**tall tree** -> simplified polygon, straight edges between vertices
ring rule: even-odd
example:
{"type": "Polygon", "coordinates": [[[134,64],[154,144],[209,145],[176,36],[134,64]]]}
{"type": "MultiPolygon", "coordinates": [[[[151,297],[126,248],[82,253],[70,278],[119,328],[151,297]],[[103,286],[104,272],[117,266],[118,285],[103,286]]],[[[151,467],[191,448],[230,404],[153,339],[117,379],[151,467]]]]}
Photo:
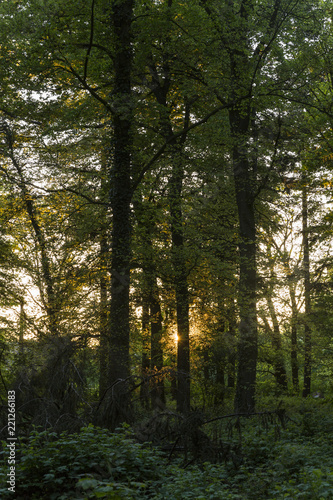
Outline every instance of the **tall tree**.
{"type": "MultiPolygon", "coordinates": [[[[230,149],[235,187],[235,192],[239,223],[239,256],[240,260],[238,301],[240,313],[238,355],[238,373],[235,403],[235,410],[240,412],[253,411],[255,404],[255,391],[257,352],[256,285],[256,204],[260,193],[262,194],[269,185],[270,178],[276,167],[275,155],[280,150],[278,145],[270,155],[271,160],[260,155],[257,127],[258,123],[264,124],[266,115],[271,107],[276,109],[279,100],[284,101],[288,93],[295,100],[300,99],[304,104],[304,91],[297,93],[309,65],[302,51],[297,61],[289,63],[288,54],[302,45],[302,31],[308,28],[309,12],[317,9],[308,3],[300,5],[297,1],[293,3],[277,0],[271,3],[242,0],[238,2],[219,4],[205,0],[201,3],[210,20],[221,50],[215,51],[220,55],[223,51],[223,58],[219,61],[213,56],[214,71],[217,67],[222,74],[219,87],[213,87],[215,95],[228,110],[230,135],[230,149]],[[299,21],[307,19],[306,26],[299,21]]],[[[308,77],[305,84],[309,83],[308,77]]]]}
{"type": "Polygon", "coordinates": [[[310,326],[311,303],[311,292],[310,269],[310,257],[309,238],[308,215],[308,201],[307,188],[303,178],[302,195],[302,233],[303,239],[302,243],[303,249],[303,262],[304,284],[305,321],[304,324],[304,372],[303,397],[309,396],[311,391],[312,352],[311,325],[310,326]]]}
{"type": "Polygon", "coordinates": [[[132,34],[133,0],[124,0],[111,4],[110,19],[114,36],[115,51],[113,59],[114,69],[114,82],[112,94],[113,125],[110,202],[112,213],[111,275],[111,289],[110,320],[109,335],[109,382],[114,385],[112,394],[116,394],[114,404],[116,408],[112,427],[127,417],[122,413],[122,407],[126,408],[127,388],[122,385],[130,375],[129,356],[130,313],[129,304],[131,245],[131,194],[132,131],[131,131],[133,116],[132,87],[131,75],[132,69],[132,34]]]}

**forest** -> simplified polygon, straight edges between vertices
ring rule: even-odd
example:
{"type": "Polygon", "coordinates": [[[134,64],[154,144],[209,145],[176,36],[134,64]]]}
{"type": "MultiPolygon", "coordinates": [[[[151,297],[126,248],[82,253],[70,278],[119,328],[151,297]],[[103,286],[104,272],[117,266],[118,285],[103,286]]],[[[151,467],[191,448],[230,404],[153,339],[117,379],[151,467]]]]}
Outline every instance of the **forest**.
{"type": "Polygon", "coordinates": [[[333,252],[333,0],[23,0],[2,0],[0,7],[0,433],[0,498],[37,499],[140,499],[333,499],[333,252]]]}

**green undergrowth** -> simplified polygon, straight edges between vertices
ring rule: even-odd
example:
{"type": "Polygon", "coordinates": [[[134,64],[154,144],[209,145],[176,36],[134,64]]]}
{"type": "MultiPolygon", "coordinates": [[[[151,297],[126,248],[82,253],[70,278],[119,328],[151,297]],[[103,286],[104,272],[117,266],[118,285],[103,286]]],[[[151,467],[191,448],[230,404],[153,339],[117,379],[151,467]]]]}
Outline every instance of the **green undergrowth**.
{"type": "Polygon", "coordinates": [[[7,477],[8,469],[8,450],[4,442],[1,454],[0,498],[51,500],[80,499],[135,499],[148,498],[157,500],[190,499],[257,499],[301,499],[333,499],[333,412],[331,403],[316,404],[306,402],[297,407],[289,408],[290,419],[284,429],[275,425],[264,425],[254,417],[241,420],[241,428],[224,439],[239,447],[239,462],[227,459],[215,464],[197,461],[191,461],[191,457],[171,458],[154,447],[135,442],[130,429],[126,426],[114,433],[91,426],[81,429],[80,433],[57,435],[49,431],[34,431],[17,445],[15,471],[15,493],[8,491],[7,477]]]}

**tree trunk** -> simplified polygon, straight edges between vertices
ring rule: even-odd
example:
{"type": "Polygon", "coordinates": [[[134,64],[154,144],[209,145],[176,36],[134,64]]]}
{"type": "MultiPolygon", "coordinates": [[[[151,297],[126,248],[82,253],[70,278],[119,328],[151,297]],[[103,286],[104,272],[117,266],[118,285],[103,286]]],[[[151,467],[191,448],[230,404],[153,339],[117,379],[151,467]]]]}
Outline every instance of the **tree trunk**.
{"type": "Polygon", "coordinates": [[[19,300],[20,302],[19,325],[19,352],[20,358],[22,365],[24,362],[24,351],[25,349],[24,334],[26,326],[26,317],[24,309],[24,300],[21,296],[19,300]]]}
{"type": "Polygon", "coordinates": [[[131,158],[132,136],[131,132],[132,112],[131,68],[132,64],[131,29],[133,9],[133,0],[123,0],[119,2],[113,2],[111,20],[115,38],[114,69],[114,85],[112,105],[113,111],[113,142],[112,147],[110,204],[112,212],[111,295],[109,331],[109,383],[112,387],[112,399],[110,403],[112,407],[108,424],[113,427],[128,419],[129,394],[126,382],[130,374],[129,357],[130,310],[129,306],[131,241],[131,158]]]}
{"type": "Polygon", "coordinates": [[[174,161],[169,194],[171,222],[172,248],[172,255],[174,274],[176,297],[177,321],[177,333],[178,337],[177,348],[177,370],[178,388],[177,395],[177,410],[184,413],[190,411],[190,357],[189,334],[189,297],[188,290],[183,229],[183,218],[181,202],[183,175],[184,173],[180,154],[173,158],[174,161]]]}
{"type": "MultiPolygon", "coordinates": [[[[172,172],[169,184],[169,201],[171,224],[172,248],[172,261],[174,273],[176,301],[178,342],[177,343],[177,410],[181,412],[188,412],[190,408],[190,379],[189,375],[190,369],[189,324],[189,299],[183,228],[182,199],[182,189],[184,170],[182,156],[182,151],[186,137],[186,133],[179,139],[175,140],[167,101],[167,97],[171,83],[171,78],[168,57],[166,53],[163,70],[164,79],[161,83],[157,70],[153,63],[150,69],[154,83],[153,91],[158,103],[164,108],[160,115],[160,126],[165,140],[171,142],[174,138],[170,156],[172,164],[172,172]]],[[[185,104],[184,130],[188,127],[190,110],[189,105],[185,104]]]]}
{"type": "Polygon", "coordinates": [[[305,184],[302,189],[302,221],[303,243],[303,261],[304,283],[305,311],[304,336],[304,370],[303,397],[309,396],[311,392],[311,379],[312,357],[312,345],[310,320],[311,306],[311,299],[310,295],[311,291],[310,272],[310,264],[309,241],[308,234],[309,236],[308,221],[308,213],[307,190],[305,184]]]}
{"type": "Polygon", "coordinates": [[[253,180],[251,173],[247,140],[251,114],[249,108],[241,111],[237,109],[230,110],[229,115],[230,126],[234,142],[233,151],[233,171],[239,222],[239,257],[240,261],[239,278],[239,294],[238,298],[240,319],[238,349],[238,368],[235,401],[235,412],[253,412],[255,408],[255,391],[257,356],[257,325],[256,302],[256,233],[254,209],[253,180]]]}
{"type": "Polygon", "coordinates": [[[266,298],[270,315],[273,323],[272,342],[272,346],[274,350],[274,364],[275,376],[277,384],[281,392],[286,392],[288,388],[287,377],[282,350],[281,337],[279,325],[272,298],[269,292],[266,298]]]}
{"type": "Polygon", "coordinates": [[[287,267],[288,277],[288,282],[289,292],[291,303],[291,314],[292,312],[291,321],[291,364],[292,380],[293,390],[294,394],[299,395],[299,378],[298,357],[297,334],[298,312],[296,299],[295,286],[290,268],[289,260],[284,259],[283,262],[287,267]]]}
{"type": "MultiPolygon", "coordinates": [[[[153,245],[153,236],[155,221],[149,212],[149,205],[145,204],[137,197],[133,201],[141,237],[143,248],[142,256],[141,256],[143,268],[143,302],[144,306],[142,318],[144,341],[143,345],[145,352],[145,366],[154,370],[161,371],[164,365],[162,339],[163,330],[161,309],[157,279],[157,273],[155,263],[155,257],[153,245]],[[150,358],[147,350],[149,342],[149,331],[150,333],[150,358]]],[[[160,406],[165,403],[164,381],[162,375],[153,377],[150,384],[151,388],[151,397],[152,407],[156,406],[156,403],[160,406]]]]}
{"type": "Polygon", "coordinates": [[[227,344],[228,357],[227,372],[227,388],[235,388],[236,359],[236,351],[235,347],[236,341],[236,317],[235,304],[232,298],[231,305],[228,310],[228,321],[227,344]]]}
{"type": "Polygon", "coordinates": [[[147,409],[149,408],[149,394],[148,373],[150,366],[150,345],[149,310],[149,297],[145,289],[144,291],[142,301],[142,316],[141,320],[142,330],[142,348],[141,365],[141,369],[142,383],[140,387],[140,397],[142,405],[147,409]]]}
{"type": "MultiPolygon", "coordinates": [[[[154,277],[154,283],[152,283],[150,299],[150,310],[151,332],[151,368],[161,371],[163,367],[163,358],[162,335],[163,331],[162,316],[156,277],[154,277]]],[[[163,376],[157,376],[157,380],[153,380],[153,384],[151,394],[151,399],[153,407],[161,403],[165,405],[165,393],[163,376]]]]}
{"type": "Polygon", "coordinates": [[[27,212],[33,229],[38,251],[40,255],[41,271],[41,275],[39,278],[39,289],[42,301],[46,311],[48,322],[48,328],[51,335],[55,337],[59,336],[58,323],[59,305],[57,301],[54,284],[54,279],[51,268],[51,260],[49,257],[47,249],[47,244],[43,229],[38,220],[38,213],[32,196],[29,192],[24,179],[22,171],[17,162],[13,160],[21,178],[22,184],[21,189],[27,212]]]}
{"type": "Polygon", "coordinates": [[[222,404],[225,396],[225,358],[222,358],[217,365],[216,380],[216,386],[215,386],[217,390],[215,390],[214,405],[218,405],[222,404]]]}
{"type": "Polygon", "coordinates": [[[299,377],[298,358],[297,353],[298,349],[297,344],[297,310],[293,307],[291,323],[291,364],[292,378],[293,390],[294,394],[298,395],[299,391],[299,377]]]}
{"type": "Polygon", "coordinates": [[[100,309],[99,313],[100,319],[100,331],[99,354],[99,364],[100,368],[99,373],[99,395],[101,399],[107,390],[108,382],[108,367],[109,355],[108,330],[108,307],[107,278],[106,274],[107,264],[107,240],[105,234],[103,234],[100,243],[100,262],[101,266],[100,288],[100,309]]]}

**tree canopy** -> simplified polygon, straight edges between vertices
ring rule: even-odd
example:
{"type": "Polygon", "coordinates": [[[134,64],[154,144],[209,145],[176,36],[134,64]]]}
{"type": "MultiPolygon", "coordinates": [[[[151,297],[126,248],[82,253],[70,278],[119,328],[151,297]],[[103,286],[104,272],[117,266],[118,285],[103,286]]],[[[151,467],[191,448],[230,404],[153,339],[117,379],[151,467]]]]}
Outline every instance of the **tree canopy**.
{"type": "Polygon", "coordinates": [[[235,414],[254,413],[259,394],[311,394],[312,390],[331,388],[332,214],[332,1],[247,0],[227,1],[206,0],[116,1],[17,0],[0,3],[0,193],[1,199],[0,266],[1,344],[4,354],[0,358],[2,399],[9,387],[18,388],[23,422],[76,430],[82,420],[114,429],[122,422],[134,422],[140,411],[173,407],[182,415],[198,405],[221,405],[226,398],[232,399],[235,414]]]}

